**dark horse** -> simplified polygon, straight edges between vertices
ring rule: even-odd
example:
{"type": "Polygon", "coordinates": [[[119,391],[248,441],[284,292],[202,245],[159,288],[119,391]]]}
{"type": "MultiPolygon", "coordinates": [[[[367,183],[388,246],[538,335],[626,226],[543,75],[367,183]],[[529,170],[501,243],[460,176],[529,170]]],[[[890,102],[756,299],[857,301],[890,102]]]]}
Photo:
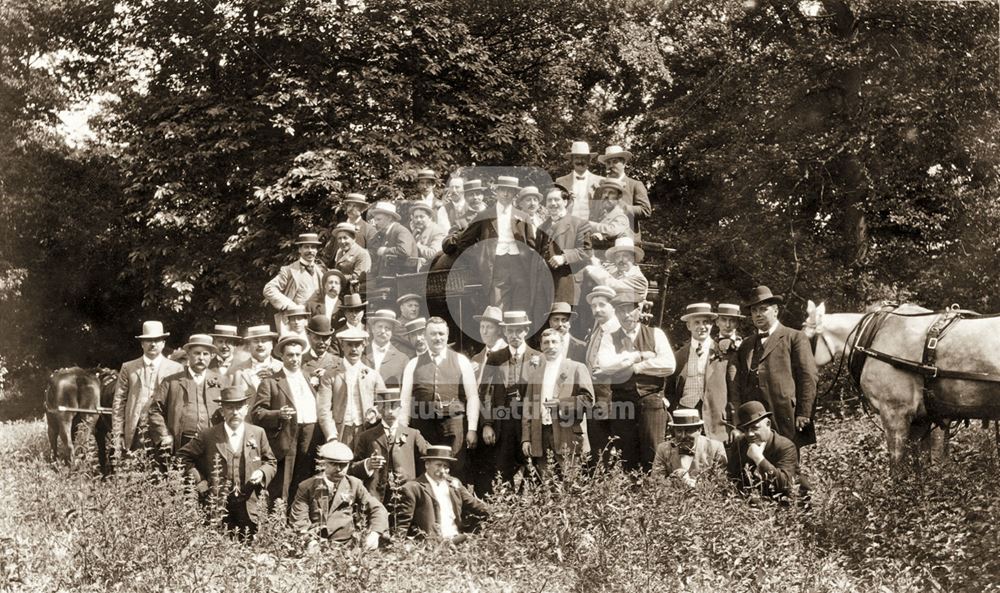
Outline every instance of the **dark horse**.
{"type": "Polygon", "coordinates": [[[117,373],[107,368],[84,369],[77,366],[54,371],[50,377],[46,393],[46,418],[48,426],[48,436],[53,459],[61,457],[68,464],[73,465],[75,457],[75,446],[73,437],[82,422],[88,437],[92,434],[96,440],[99,461],[102,472],[106,473],[111,469],[107,442],[111,429],[111,414],[117,373]]]}

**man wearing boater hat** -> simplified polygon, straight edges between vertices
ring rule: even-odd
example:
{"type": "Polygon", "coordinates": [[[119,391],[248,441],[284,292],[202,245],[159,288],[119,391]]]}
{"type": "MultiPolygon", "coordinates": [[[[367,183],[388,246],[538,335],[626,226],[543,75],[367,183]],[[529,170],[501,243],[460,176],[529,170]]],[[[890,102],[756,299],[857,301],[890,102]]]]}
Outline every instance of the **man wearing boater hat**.
{"type": "Polygon", "coordinates": [[[394,345],[393,339],[400,329],[395,312],[389,309],[379,309],[367,319],[371,337],[370,342],[366,345],[362,359],[366,365],[378,372],[386,386],[390,388],[398,388],[401,383],[403,371],[411,356],[406,354],[394,345]]]}
{"type": "Polygon", "coordinates": [[[132,451],[142,446],[147,426],[149,405],[154,392],[164,378],[184,371],[184,366],[163,356],[162,352],[168,332],[164,332],[162,323],[158,321],[145,321],[142,326],[142,333],[136,337],[140,342],[143,353],[139,358],[125,362],[119,371],[114,395],[112,410],[112,444],[121,452],[132,451]]]}
{"type": "MultiPolygon", "coordinates": [[[[365,249],[368,241],[374,234],[375,230],[365,220],[363,215],[369,206],[366,196],[359,193],[348,193],[343,199],[337,210],[346,218],[336,226],[340,228],[344,223],[352,226],[354,230],[352,234],[352,243],[356,243],[361,249],[365,249]]],[[[323,257],[327,262],[335,259],[334,246],[331,241],[324,250],[323,257]]],[[[337,235],[336,227],[332,234],[337,235]]],[[[338,251],[341,247],[338,243],[337,247],[338,251]]]]}
{"type": "Polygon", "coordinates": [[[666,390],[671,412],[675,413],[685,409],[699,410],[707,436],[720,442],[726,442],[728,437],[725,423],[731,420],[728,398],[727,380],[728,360],[710,336],[713,323],[717,318],[709,303],[695,303],[687,306],[685,314],[680,318],[686,325],[691,339],[679,347],[675,354],[676,370],[668,379],[666,390]]]}
{"type": "Polygon", "coordinates": [[[392,277],[405,270],[408,259],[417,257],[416,243],[411,232],[400,223],[401,216],[397,213],[395,204],[388,202],[378,202],[367,212],[376,232],[368,244],[368,250],[372,258],[372,270],[368,280],[369,294],[371,287],[375,285],[378,279],[384,277],[392,277]]]}
{"type": "Polygon", "coordinates": [[[303,306],[320,288],[322,278],[326,268],[317,258],[319,248],[322,244],[317,233],[304,233],[299,235],[295,242],[298,252],[298,259],[294,263],[282,266],[277,275],[264,286],[263,294],[275,311],[275,323],[280,332],[287,329],[283,312],[294,306],[303,306]]]}
{"type": "Polygon", "coordinates": [[[272,356],[274,341],[279,336],[271,330],[270,325],[249,326],[244,337],[250,357],[235,364],[230,370],[234,377],[233,385],[238,387],[242,392],[252,399],[256,396],[257,389],[262,381],[281,369],[283,363],[272,356]]]}
{"type": "Polygon", "coordinates": [[[194,333],[184,346],[187,356],[187,369],[164,379],[155,392],[150,406],[149,419],[150,437],[154,444],[167,451],[175,452],[202,431],[222,421],[217,402],[225,384],[218,372],[208,368],[211,361],[217,350],[210,335],[194,333]]]}
{"type": "Polygon", "coordinates": [[[589,143],[582,141],[572,141],[570,152],[564,155],[570,162],[573,168],[571,173],[556,179],[556,183],[568,189],[573,197],[571,215],[583,220],[594,220],[600,209],[594,205],[594,192],[602,177],[589,171],[589,166],[597,154],[590,151],[589,143]]]}
{"type": "Polygon", "coordinates": [[[503,318],[502,312],[498,307],[486,306],[482,315],[474,315],[474,320],[479,321],[480,339],[484,346],[481,350],[470,358],[477,378],[477,384],[482,384],[484,375],[486,371],[485,366],[487,358],[491,353],[507,348],[507,344],[503,335],[501,325],[503,318]]]}
{"type": "Polygon", "coordinates": [[[459,480],[450,476],[450,466],[458,460],[452,456],[450,446],[431,446],[422,458],[426,471],[420,477],[405,484],[402,489],[402,498],[397,525],[400,531],[406,536],[441,538],[457,543],[465,540],[466,534],[474,530],[489,514],[488,506],[470,493],[459,480]]]}
{"type": "Polygon", "coordinates": [[[757,286],[747,303],[757,333],[754,337],[745,339],[738,351],[735,363],[734,397],[730,398],[737,405],[751,401],[761,401],[768,411],[774,414],[773,427],[781,435],[792,440],[798,448],[816,443],[816,437],[812,421],[816,391],[817,371],[809,341],[802,332],[784,326],[778,320],[778,305],[784,301],[780,295],[774,295],[767,286],[757,286]]]}
{"type": "Polygon", "coordinates": [[[191,478],[200,494],[214,496],[226,493],[226,512],[222,521],[231,529],[246,530],[250,535],[255,534],[260,513],[267,511],[259,506],[259,495],[276,473],[276,460],[263,429],[245,422],[249,407],[248,396],[237,387],[226,387],[215,402],[219,405],[224,422],[203,430],[177,452],[187,474],[191,478]]]}
{"type": "Polygon", "coordinates": [[[728,452],[728,475],[742,493],[758,490],[762,496],[780,497],[789,495],[798,472],[798,453],[795,445],[788,439],[777,433],[772,427],[773,413],[766,410],[761,402],[752,401],[742,404],[737,411],[738,428],[744,436],[737,438],[730,446],[728,452]]]}
{"type": "Polygon", "coordinates": [[[606,178],[619,180],[623,187],[620,202],[621,207],[629,218],[634,232],[637,239],[641,237],[639,220],[648,218],[652,212],[651,206],[646,189],[643,183],[626,175],[626,166],[633,157],[632,153],[625,150],[620,146],[613,145],[607,147],[604,154],[598,156],[598,161],[604,165],[607,171],[606,178]]]}
{"type": "Polygon", "coordinates": [[[385,389],[385,384],[377,372],[362,362],[362,355],[368,335],[364,330],[347,329],[336,333],[342,355],[339,364],[324,376],[317,394],[318,421],[325,442],[338,440],[353,448],[357,437],[364,429],[374,415],[374,397],[376,392],[385,389]]]}
{"type": "MultiPolygon", "coordinates": [[[[242,338],[238,333],[236,325],[228,325],[216,324],[211,335],[214,344],[217,348],[217,352],[210,363],[209,368],[217,371],[223,378],[227,386],[233,384],[234,374],[229,371],[237,361],[237,348],[242,344],[242,338]]],[[[245,352],[241,356],[246,357],[245,352]]]]}
{"type": "Polygon", "coordinates": [[[670,438],[657,446],[651,476],[655,478],[673,478],[689,486],[695,486],[697,477],[704,471],[714,469],[722,472],[727,466],[727,458],[724,446],[721,442],[704,436],[701,432],[704,424],[696,409],[677,409],[668,423],[670,438]]]}
{"type": "Polygon", "coordinates": [[[344,284],[342,292],[349,292],[364,293],[366,279],[371,271],[372,261],[369,252],[354,239],[361,234],[351,223],[339,223],[333,231],[333,237],[336,242],[337,248],[332,258],[332,266],[341,272],[347,280],[344,284]]]}

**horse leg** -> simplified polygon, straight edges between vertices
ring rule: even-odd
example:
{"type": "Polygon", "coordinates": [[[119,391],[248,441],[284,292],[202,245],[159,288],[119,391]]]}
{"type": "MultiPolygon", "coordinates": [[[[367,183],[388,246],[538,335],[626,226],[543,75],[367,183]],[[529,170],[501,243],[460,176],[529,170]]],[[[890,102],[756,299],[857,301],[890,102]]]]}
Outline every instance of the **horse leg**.
{"type": "Polygon", "coordinates": [[[890,465],[890,474],[896,474],[901,469],[903,458],[907,448],[907,438],[910,433],[910,421],[911,415],[906,411],[893,406],[884,405],[880,411],[880,415],[886,436],[890,465]]]}
{"type": "Polygon", "coordinates": [[[51,460],[56,461],[59,456],[59,446],[60,418],[56,413],[48,412],[46,414],[47,426],[47,433],[50,446],[51,460]]]}
{"type": "Polygon", "coordinates": [[[931,424],[928,419],[927,425],[922,434],[914,435],[919,438],[920,456],[922,460],[926,460],[931,464],[938,464],[946,459],[945,450],[945,430],[931,424]]]}
{"type": "Polygon", "coordinates": [[[59,433],[64,445],[62,449],[64,461],[71,466],[73,465],[75,452],[72,432],[72,428],[74,413],[70,412],[64,412],[59,414],[60,418],[59,425],[59,433]]]}

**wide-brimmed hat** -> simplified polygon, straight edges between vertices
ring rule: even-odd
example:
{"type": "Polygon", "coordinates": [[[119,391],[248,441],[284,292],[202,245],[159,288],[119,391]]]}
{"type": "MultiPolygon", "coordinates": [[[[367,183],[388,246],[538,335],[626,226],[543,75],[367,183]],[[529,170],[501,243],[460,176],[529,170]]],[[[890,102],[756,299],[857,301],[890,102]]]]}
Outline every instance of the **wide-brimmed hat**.
{"type": "Polygon", "coordinates": [[[780,295],[774,295],[770,289],[767,286],[761,285],[753,289],[745,306],[749,307],[753,307],[754,305],[766,303],[782,303],[784,298],[780,295]]]}
{"type": "Polygon", "coordinates": [[[741,431],[764,418],[772,417],[773,415],[769,410],[768,412],[762,402],[756,401],[750,401],[741,405],[738,409],[736,414],[738,427],[741,431]]]}
{"type": "Polygon", "coordinates": [[[315,335],[323,337],[330,337],[333,333],[330,317],[322,314],[318,314],[311,317],[307,325],[306,331],[315,335]]]}
{"type": "Polygon", "coordinates": [[[291,333],[287,333],[279,337],[275,349],[279,354],[283,352],[284,347],[291,344],[300,344],[304,350],[309,348],[308,341],[306,338],[298,334],[291,333]]]}
{"type": "Polygon", "coordinates": [[[357,227],[355,224],[348,222],[341,222],[336,225],[332,231],[331,236],[336,237],[339,233],[343,233],[345,232],[349,234],[353,237],[356,237],[357,233],[357,227]]]}
{"type": "Polygon", "coordinates": [[[438,175],[434,170],[430,169],[420,169],[417,173],[416,180],[426,179],[436,181],[438,180],[438,175]]]}
{"type": "Polygon", "coordinates": [[[610,158],[623,158],[627,162],[633,158],[633,154],[622,147],[618,145],[613,145],[606,147],[604,154],[597,157],[599,162],[603,164],[610,158]]]}
{"type": "Polygon", "coordinates": [[[218,348],[214,343],[212,336],[208,334],[192,334],[189,338],[187,343],[183,347],[184,351],[194,347],[204,347],[209,349],[214,352],[217,352],[218,348]]]}
{"type": "Polygon", "coordinates": [[[367,197],[365,195],[358,193],[348,193],[343,200],[344,203],[350,203],[355,204],[363,208],[362,210],[366,209],[370,206],[367,201],[367,197]]]}
{"type": "Polygon", "coordinates": [[[426,453],[420,457],[424,460],[440,460],[452,462],[458,461],[455,457],[451,456],[451,447],[444,445],[433,445],[427,447],[426,453]]]}
{"type": "Polygon", "coordinates": [[[376,389],[374,397],[374,404],[387,403],[393,403],[401,401],[400,388],[396,387],[390,388],[376,389]]]}
{"type": "Polygon", "coordinates": [[[426,327],[426,319],[422,317],[410,321],[405,324],[404,327],[403,335],[409,335],[418,332],[424,331],[426,327]]]}
{"type": "Polygon", "coordinates": [[[701,417],[697,409],[680,408],[673,412],[667,426],[676,427],[694,427],[703,426],[704,422],[701,417]]]}
{"type": "Polygon", "coordinates": [[[316,456],[318,461],[324,461],[338,463],[349,463],[353,461],[354,455],[350,447],[342,442],[338,441],[331,441],[320,446],[317,450],[316,456]]]}
{"type": "Polygon", "coordinates": [[[368,332],[364,330],[356,328],[347,328],[336,333],[336,338],[340,341],[350,342],[351,341],[365,341],[369,336],[368,332]]]}
{"type": "Polygon", "coordinates": [[[238,333],[238,328],[234,325],[215,324],[213,329],[213,333],[208,334],[214,338],[219,338],[228,339],[236,341],[242,341],[243,339],[238,333]]]}
{"type": "Polygon", "coordinates": [[[498,324],[501,324],[503,320],[503,314],[501,308],[494,306],[486,306],[482,315],[476,315],[472,317],[478,321],[491,321],[498,324]]]}
{"type": "Polygon", "coordinates": [[[481,179],[474,179],[463,182],[463,193],[485,193],[487,188],[484,187],[481,179]]]}
{"type": "Polygon", "coordinates": [[[278,334],[272,331],[269,325],[260,325],[248,327],[244,339],[248,340],[260,338],[269,338],[273,340],[277,338],[278,334]]]}
{"type": "Polygon", "coordinates": [[[143,322],[142,327],[142,333],[135,337],[138,339],[158,339],[171,336],[169,332],[163,332],[164,328],[162,322],[153,320],[143,322]]]}
{"type": "Polygon", "coordinates": [[[523,188],[518,192],[517,198],[518,204],[524,198],[528,197],[533,196],[540,200],[542,199],[542,195],[537,186],[527,186],[523,188]]]}
{"type": "Polygon", "coordinates": [[[244,390],[238,387],[224,387],[221,391],[220,398],[214,399],[214,402],[221,405],[230,404],[239,404],[247,401],[251,398],[244,390]]]}
{"type": "Polygon", "coordinates": [[[617,190],[619,193],[619,198],[624,191],[624,185],[619,179],[602,178],[594,192],[594,200],[602,199],[604,194],[609,189],[617,190]]]}
{"type": "Polygon", "coordinates": [[[565,302],[554,302],[551,307],[549,312],[549,316],[556,314],[562,314],[570,316],[570,318],[575,317],[577,314],[569,303],[565,302]]]}
{"type": "Polygon", "coordinates": [[[511,189],[519,191],[521,189],[519,185],[519,180],[517,177],[509,176],[499,176],[494,184],[496,188],[504,188],[511,189]]]}
{"type": "Polygon", "coordinates": [[[686,321],[695,317],[708,317],[711,319],[715,319],[719,316],[712,310],[711,304],[702,302],[686,305],[685,314],[680,317],[681,321],[686,321]]]}
{"type": "Polygon", "coordinates": [[[405,302],[409,300],[422,300],[423,298],[421,295],[413,293],[407,293],[397,298],[396,301],[397,306],[401,305],[405,302]]]}
{"type": "Polygon", "coordinates": [[[608,286],[598,285],[585,297],[588,304],[592,304],[593,300],[598,297],[602,297],[612,301],[616,295],[616,290],[608,286]]]}
{"type": "Polygon", "coordinates": [[[620,252],[627,251],[634,253],[636,264],[644,259],[644,250],[640,247],[636,246],[634,240],[629,237],[620,237],[615,240],[615,245],[606,251],[606,258],[609,259],[615,254],[620,252]]]}
{"type": "Polygon", "coordinates": [[[297,240],[293,243],[296,245],[306,245],[310,244],[315,245],[322,245],[322,241],[320,241],[319,235],[315,233],[299,233],[297,240]]]}
{"type": "Polygon", "coordinates": [[[346,295],[342,300],[340,308],[349,309],[357,309],[367,307],[367,301],[363,301],[360,295],[361,294],[354,293],[346,295]]]}
{"type": "Polygon", "coordinates": [[[368,324],[373,324],[377,321],[385,321],[391,323],[394,329],[399,325],[396,312],[390,309],[379,309],[372,314],[367,316],[366,320],[368,324]]]}
{"type": "Polygon", "coordinates": [[[394,220],[399,221],[401,217],[397,212],[395,204],[390,202],[380,201],[368,210],[369,218],[373,215],[381,213],[386,214],[393,218],[394,220]]]}
{"type": "Polygon", "coordinates": [[[726,303],[719,303],[716,309],[716,312],[719,317],[727,317],[744,318],[745,316],[741,314],[739,305],[726,303]]]}
{"type": "Polygon", "coordinates": [[[509,311],[503,313],[503,318],[500,324],[503,327],[509,327],[530,326],[532,323],[525,311],[516,310],[518,311],[509,311]]]}
{"type": "Polygon", "coordinates": [[[310,314],[304,305],[293,305],[284,310],[284,315],[285,319],[302,316],[308,317],[310,314]]]}
{"type": "Polygon", "coordinates": [[[429,206],[424,202],[420,201],[415,201],[410,203],[409,208],[409,212],[412,217],[413,212],[420,210],[426,211],[428,215],[433,218],[435,215],[433,208],[429,206]]]}
{"type": "Polygon", "coordinates": [[[595,156],[597,156],[597,153],[591,151],[588,143],[584,141],[573,141],[571,145],[570,151],[564,154],[564,158],[571,158],[574,156],[588,156],[590,160],[595,156]]]}

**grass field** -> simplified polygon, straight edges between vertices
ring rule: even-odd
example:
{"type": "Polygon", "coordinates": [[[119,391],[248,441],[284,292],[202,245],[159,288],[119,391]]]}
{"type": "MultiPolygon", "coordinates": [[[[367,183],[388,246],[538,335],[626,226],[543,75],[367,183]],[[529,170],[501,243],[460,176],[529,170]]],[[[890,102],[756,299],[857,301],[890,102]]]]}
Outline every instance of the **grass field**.
{"type": "Polygon", "coordinates": [[[7,591],[613,591],[972,591],[983,593],[1000,590],[1000,501],[997,454],[991,432],[977,427],[960,430],[951,443],[950,462],[893,481],[888,478],[881,434],[869,418],[821,421],[819,444],[804,455],[815,489],[812,511],[744,502],[722,480],[704,481],[691,491],[650,480],[635,480],[614,470],[592,478],[575,473],[519,496],[499,495],[485,533],[455,549],[444,544],[399,542],[375,553],[348,547],[318,546],[287,530],[275,515],[263,527],[252,547],[236,543],[203,523],[201,511],[174,476],[152,480],[140,469],[126,469],[103,481],[49,463],[42,421],[0,423],[0,590],[7,591]]]}

